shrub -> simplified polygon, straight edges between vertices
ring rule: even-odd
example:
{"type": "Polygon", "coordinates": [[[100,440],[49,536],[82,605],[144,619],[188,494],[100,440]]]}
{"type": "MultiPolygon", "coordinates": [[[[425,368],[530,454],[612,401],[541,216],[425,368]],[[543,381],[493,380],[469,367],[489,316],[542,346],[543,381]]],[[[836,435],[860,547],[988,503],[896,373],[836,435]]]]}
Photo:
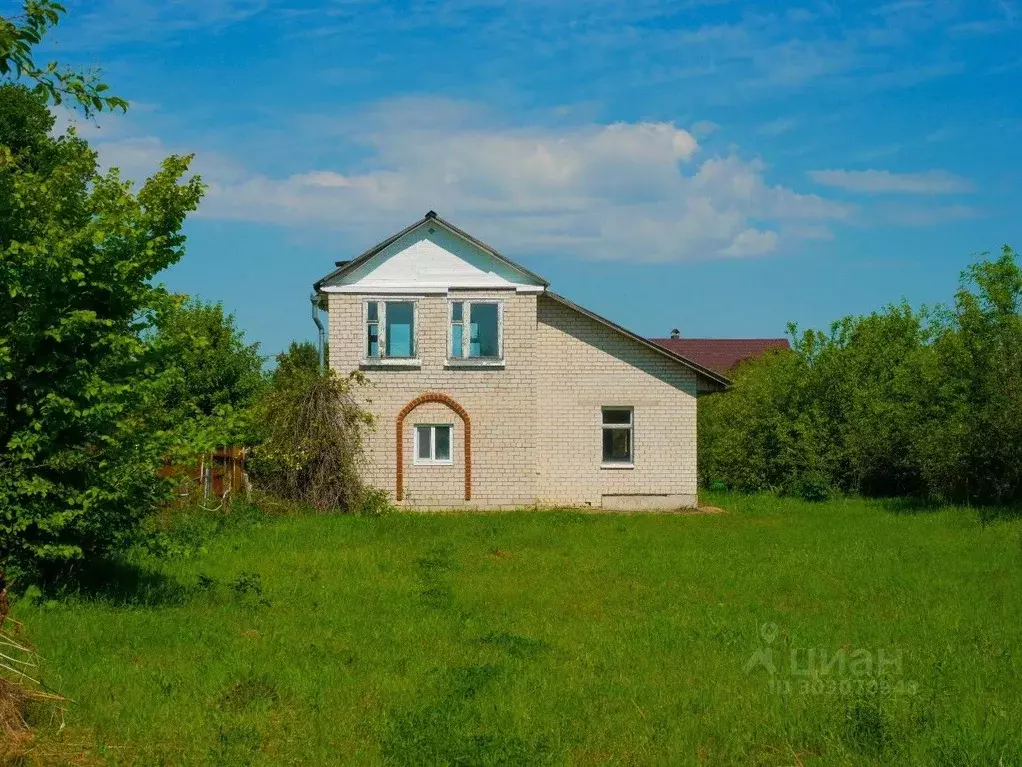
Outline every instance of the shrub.
{"type": "Polygon", "coordinates": [[[797,478],[793,483],[788,493],[793,496],[805,501],[819,503],[828,501],[832,492],[826,477],[817,473],[810,473],[797,478]]]}
{"type": "Polygon", "coordinates": [[[283,354],[270,388],[255,407],[254,419],[261,436],[259,444],[253,449],[249,469],[253,480],[259,488],[286,500],[306,503],[318,510],[341,509],[352,512],[359,510],[367,495],[360,476],[363,460],[363,437],[372,422],[371,415],[359,405],[353,393],[354,388],[365,384],[365,378],[358,371],[345,379],[328,370],[324,374],[283,354]]]}
{"type": "Polygon", "coordinates": [[[371,517],[383,516],[392,512],[394,508],[386,492],[378,488],[372,487],[367,487],[364,490],[358,511],[359,515],[371,517]]]}

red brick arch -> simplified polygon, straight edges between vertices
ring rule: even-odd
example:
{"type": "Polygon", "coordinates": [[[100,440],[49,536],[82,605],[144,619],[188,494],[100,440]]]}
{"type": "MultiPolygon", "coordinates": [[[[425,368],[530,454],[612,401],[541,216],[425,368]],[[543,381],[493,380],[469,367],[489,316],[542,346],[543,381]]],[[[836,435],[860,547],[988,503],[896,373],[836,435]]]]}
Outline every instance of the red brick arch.
{"type": "Polygon", "coordinates": [[[404,451],[403,430],[405,418],[415,409],[419,406],[428,403],[440,403],[446,405],[463,419],[464,426],[464,434],[465,474],[464,479],[465,501],[471,500],[471,423],[470,418],[466,410],[450,396],[437,392],[427,392],[410,401],[398,414],[396,422],[396,501],[403,501],[403,475],[404,451]]]}

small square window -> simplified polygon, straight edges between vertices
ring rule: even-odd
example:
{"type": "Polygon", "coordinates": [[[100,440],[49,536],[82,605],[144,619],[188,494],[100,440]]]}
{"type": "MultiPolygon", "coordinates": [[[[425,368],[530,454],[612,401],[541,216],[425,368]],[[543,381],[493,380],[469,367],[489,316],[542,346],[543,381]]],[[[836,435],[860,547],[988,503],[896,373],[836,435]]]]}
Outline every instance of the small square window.
{"type": "Polygon", "coordinates": [[[364,303],[363,318],[364,318],[363,349],[365,360],[383,364],[388,358],[415,363],[417,348],[415,336],[416,314],[416,301],[391,301],[369,300],[364,303]]]}
{"type": "Polygon", "coordinates": [[[452,463],[453,441],[453,424],[441,424],[439,425],[416,425],[414,433],[415,439],[415,465],[448,465],[452,463]]]}

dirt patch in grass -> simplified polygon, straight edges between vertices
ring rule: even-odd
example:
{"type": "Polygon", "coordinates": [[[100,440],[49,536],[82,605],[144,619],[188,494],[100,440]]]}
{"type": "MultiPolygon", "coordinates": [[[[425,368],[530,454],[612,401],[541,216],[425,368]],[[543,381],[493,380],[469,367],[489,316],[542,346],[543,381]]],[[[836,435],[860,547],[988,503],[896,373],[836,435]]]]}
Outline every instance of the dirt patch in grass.
{"type": "Polygon", "coordinates": [[[720,507],[708,505],[702,505],[697,508],[689,511],[689,513],[700,514],[727,514],[726,510],[720,507]]]}

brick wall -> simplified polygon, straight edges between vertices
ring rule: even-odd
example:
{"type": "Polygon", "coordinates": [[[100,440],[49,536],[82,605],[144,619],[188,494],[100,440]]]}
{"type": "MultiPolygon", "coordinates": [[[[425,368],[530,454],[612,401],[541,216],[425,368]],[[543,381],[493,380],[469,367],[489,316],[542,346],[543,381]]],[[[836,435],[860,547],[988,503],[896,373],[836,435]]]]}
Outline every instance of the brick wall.
{"type": "MultiPolygon", "coordinates": [[[[396,496],[396,421],[398,413],[413,399],[429,391],[449,395],[466,410],[472,422],[472,500],[464,499],[464,427],[459,416],[446,405],[435,403],[420,405],[405,418],[403,432],[404,505],[427,508],[513,508],[535,503],[535,373],[536,295],[504,291],[470,291],[417,297],[417,344],[421,368],[414,370],[370,367],[364,370],[371,383],[365,392],[367,408],[377,417],[377,426],[367,441],[367,481],[396,496]],[[497,299],[503,302],[504,368],[446,368],[448,337],[448,302],[455,299],[497,299]],[[413,426],[426,423],[454,423],[454,466],[414,466],[413,426]]],[[[363,353],[362,304],[366,297],[353,294],[329,294],[329,350],[331,367],[344,374],[359,368],[363,353]]]]}
{"type": "Polygon", "coordinates": [[[598,322],[543,295],[537,304],[537,500],[542,504],[674,507],[694,505],[697,486],[696,457],[696,373],[598,322]],[[602,406],[633,407],[634,469],[602,468],[602,406]],[[637,495],[666,496],[662,499],[627,499],[637,495]],[[605,500],[604,496],[624,496],[605,500]]]}
{"type": "MultiPolygon", "coordinates": [[[[430,391],[449,395],[469,413],[472,433],[472,500],[464,500],[464,426],[460,417],[443,403],[423,403],[406,417],[402,431],[404,505],[420,508],[509,508],[533,505],[681,506],[694,504],[696,489],[696,374],[611,329],[547,297],[504,291],[451,292],[450,298],[503,300],[505,368],[445,368],[448,339],[448,295],[417,297],[417,334],[419,370],[366,368],[371,385],[365,393],[367,406],[377,417],[377,428],[367,441],[367,481],[396,496],[396,418],[412,399],[430,391]],[[634,407],[634,469],[601,469],[602,445],[601,406],[618,405],[634,407]],[[449,423],[455,425],[453,466],[414,466],[414,424],[449,423]]],[[[353,294],[329,294],[330,365],[343,374],[359,368],[363,353],[362,303],[366,297],[353,294]]]]}

